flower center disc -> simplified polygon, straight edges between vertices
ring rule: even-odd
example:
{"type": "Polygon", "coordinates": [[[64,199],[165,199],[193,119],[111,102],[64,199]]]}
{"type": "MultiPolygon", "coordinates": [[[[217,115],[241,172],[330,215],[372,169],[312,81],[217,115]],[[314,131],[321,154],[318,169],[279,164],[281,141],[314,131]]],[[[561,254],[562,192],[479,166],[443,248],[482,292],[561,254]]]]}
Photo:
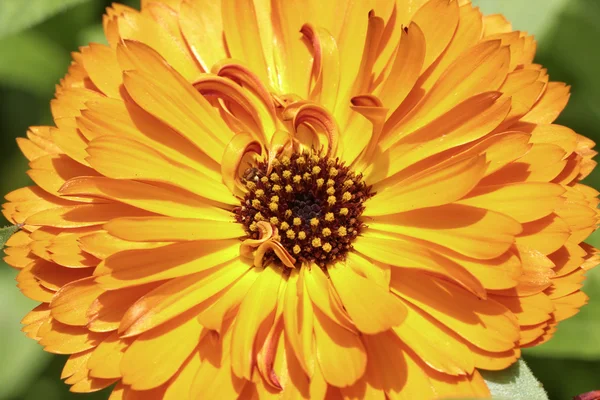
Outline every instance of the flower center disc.
{"type": "Polygon", "coordinates": [[[363,225],[360,217],[364,209],[364,202],[372,196],[371,187],[366,185],[361,174],[356,174],[337,159],[323,157],[313,153],[301,153],[274,159],[271,171],[267,177],[267,162],[259,162],[256,166],[245,171],[242,181],[248,190],[242,202],[242,206],[235,209],[236,220],[244,226],[248,236],[253,239],[259,239],[258,221],[266,221],[279,230],[277,239],[296,260],[298,264],[313,262],[323,268],[336,261],[343,259],[351,247],[352,240],[359,235],[363,225]]]}

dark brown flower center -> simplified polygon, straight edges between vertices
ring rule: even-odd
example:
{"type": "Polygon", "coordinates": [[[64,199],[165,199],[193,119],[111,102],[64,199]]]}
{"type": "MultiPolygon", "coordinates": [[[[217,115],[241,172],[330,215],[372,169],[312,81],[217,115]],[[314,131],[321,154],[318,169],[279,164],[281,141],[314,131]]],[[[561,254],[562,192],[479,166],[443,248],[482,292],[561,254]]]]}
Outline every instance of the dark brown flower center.
{"type": "MultiPolygon", "coordinates": [[[[356,174],[337,159],[323,157],[313,153],[303,153],[274,159],[269,175],[267,162],[259,162],[255,167],[247,169],[242,180],[248,191],[243,200],[241,206],[235,209],[236,220],[244,226],[249,238],[258,240],[259,234],[257,223],[263,221],[269,223],[279,231],[276,239],[299,264],[313,262],[323,268],[336,261],[343,259],[352,246],[352,242],[359,234],[364,225],[360,218],[364,208],[364,202],[373,195],[371,187],[366,185],[361,174],[356,174]]],[[[271,255],[272,261],[277,259],[271,255]]]]}

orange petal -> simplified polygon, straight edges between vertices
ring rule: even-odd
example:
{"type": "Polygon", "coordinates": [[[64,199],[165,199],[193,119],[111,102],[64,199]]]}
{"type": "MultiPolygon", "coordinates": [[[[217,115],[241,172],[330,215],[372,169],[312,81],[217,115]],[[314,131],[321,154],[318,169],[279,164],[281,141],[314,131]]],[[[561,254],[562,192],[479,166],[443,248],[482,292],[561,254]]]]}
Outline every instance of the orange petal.
{"type": "Polygon", "coordinates": [[[546,255],[556,251],[568,240],[570,233],[569,226],[558,216],[552,214],[539,220],[527,223],[523,225],[523,231],[516,239],[516,243],[520,246],[528,247],[534,249],[546,255]]]}
{"type": "Polygon", "coordinates": [[[84,326],[88,324],[87,311],[93,301],[104,292],[94,281],[94,277],[89,277],[71,283],[62,287],[56,294],[51,302],[52,316],[58,321],[70,325],[84,326]]]}
{"type": "Polygon", "coordinates": [[[425,363],[431,368],[449,375],[460,375],[471,374],[475,366],[473,357],[462,339],[446,327],[440,324],[431,317],[406,301],[407,316],[405,322],[399,326],[392,328],[398,337],[425,363]]]}
{"type": "Polygon", "coordinates": [[[133,71],[124,72],[123,80],[128,93],[139,106],[174,129],[216,162],[220,161],[225,144],[231,139],[232,133],[222,119],[205,98],[175,70],[168,65],[158,54],[144,44],[136,42],[127,42],[119,47],[117,53],[119,60],[127,69],[137,68],[133,71]]]}
{"type": "Polygon", "coordinates": [[[338,91],[340,76],[340,61],[338,48],[335,38],[326,30],[320,27],[315,27],[309,23],[302,26],[301,32],[312,45],[314,57],[313,72],[316,78],[315,83],[310,95],[310,100],[322,105],[332,112],[335,108],[338,91]]]}
{"type": "MultiPolygon", "coordinates": [[[[444,73],[437,82],[417,106],[404,118],[402,123],[395,128],[405,132],[411,132],[425,125],[470,97],[485,92],[497,90],[500,85],[504,80],[508,70],[510,53],[508,48],[500,47],[500,41],[489,41],[477,45],[464,52],[444,73]]],[[[438,0],[430,3],[445,3],[445,0],[438,0]]],[[[437,26],[438,20],[430,22],[437,26]]]]}
{"type": "Polygon", "coordinates": [[[89,332],[86,328],[66,325],[52,319],[48,325],[48,331],[44,333],[40,332],[40,339],[39,343],[43,346],[45,351],[57,354],[69,354],[78,353],[96,347],[107,335],[100,333],[89,332]]]}
{"type": "Polygon", "coordinates": [[[113,98],[120,99],[120,94],[119,90],[122,82],[121,71],[118,64],[114,50],[107,46],[95,43],[91,43],[88,47],[85,47],[81,50],[83,65],[90,78],[95,85],[106,95],[113,98]]]}
{"type": "Polygon", "coordinates": [[[165,391],[164,400],[177,400],[186,398],[189,396],[191,387],[194,379],[199,369],[202,362],[200,348],[198,352],[193,352],[179,370],[169,382],[167,390],[165,391]]]}
{"type": "Polygon", "coordinates": [[[120,378],[121,376],[120,364],[126,350],[133,341],[130,339],[120,339],[117,333],[115,332],[108,337],[94,349],[87,363],[87,366],[90,370],[90,376],[98,378],[109,379],[120,378]]]}
{"type": "Polygon", "coordinates": [[[248,270],[249,266],[239,260],[235,260],[220,267],[217,271],[207,272],[202,272],[192,275],[172,279],[145,295],[130,307],[121,320],[119,331],[122,337],[134,336],[147,331],[191,309],[198,311],[197,306],[208,300],[209,303],[223,291],[230,286],[248,270]]]}
{"type": "Polygon", "coordinates": [[[554,211],[564,203],[564,198],[559,197],[566,191],[559,185],[548,183],[537,183],[530,182],[526,183],[507,185],[489,186],[478,188],[472,191],[467,198],[457,202],[463,204],[494,211],[507,215],[522,223],[536,220],[546,216],[554,211]]]}
{"type": "Polygon", "coordinates": [[[374,216],[398,213],[418,209],[448,204],[460,199],[472,190],[483,176],[486,168],[485,156],[478,156],[460,161],[445,167],[426,171],[380,191],[366,203],[365,216],[374,216]]]}
{"type": "Polygon", "coordinates": [[[427,44],[427,51],[422,70],[425,71],[438,57],[447,47],[455,32],[459,23],[459,12],[458,3],[454,1],[450,2],[443,0],[434,0],[426,2],[417,12],[412,20],[423,30],[427,44]]]}
{"type": "MultiPolygon", "coordinates": [[[[404,352],[401,348],[401,343],[391,330],[375,335],[364,335],[363,337],[367,351],[368,363],[374,367],[378,372],[378,377],[380,381],[381,387],[386,393],[390,399],[404,399],[405,388],[407,381],[407,366],[404,352]]],[[[418,395],[422,395],[427,386],[423,386],[418,395]]],[[[406,397],[407,400],[412,397],[406,397]]]]}
{"type": "Polygon", "coordinates": [[[110,332],[118,329],[122,318],[128,308],[141,297],[156,287],[156,283],[128,288],[121,290],[113,290],[107,291],[98,297],[91,305],[87,311],[88,322],[88,329],[93,332],[110,332]]]}
{"type": "Polygon", "coordinates": [[[239,251],[239,240],[223,240],[221,241],[207,241],[185,242],[178,243],[153,249],[131,250],[118,253],[108,258],[95,269],[96,280],[103,287],[114,289],[142,284],[187,275],[206,270],[223,263],[237,258],[239,251]]]}
{"type": "Polygon", "coordinates": [[[384,106],[393,111],[399,106],[413,88],[422,69],[426,51],[426,40],[423,32],[418,25],[412,21],[407,30],[401,30],[401,37],[397,52],[388,77],[381,87],[375,93],[381,100],[384,106]]]}
{"type": "Polygon", "coordinates": [[[186,166],[176,162],[172,162],[153,149],[136,141],[116,136],[102,136],[91,141],[87,149],[89,154],[88,161],[97,171],[108,177],[118,179],[147,180],[171,185],[173,184],[185,190],[190,190],[194,193],[205,198],[228,204],[236,204],[236,200],[222,183],[213,180],[201,172],[192,170],[186,166]]]}
{"type": "Polygon", "coordinates": [[[470,257],[482,259],[491,259],[499,256],[507,250],[513,243],[516,235],[521,232],[521,225],[513,219],[495,212],[466,206],[452,204],[433,208],[416,210],[384,217],[375,217],[369,225],[370,229],[396,233],[433,242],[470,257]]]}
{"type": "Polygon", "coordinates": [[[361,256],[356,252],[349,252],[347,255],[347,265],[357,273],[372,281],[385,289],[389,289],[389,284],[391,272],[390,265],[370,260],[361,256]]]}
{"type": "Polygon", "coordinates": [[[146,390],[155,388],[166,382],[178,371],[182,364],[197,346],[201,337],[202,327],[191,314],[187,313],[139,336],[126,350],[121,362],[122,382],[135,390],[146,390]],[[155,367],[160,363],[160,368],[155,367]]]}
{"type": "Polygon", "coordinates": [[[554,121],[562,111],[566,105],[570,96],[570,88],[571,87],[559,82],[550,82],[541,98],[531,110],[531,111],[521,118],[521,121],[539,124],[546,124],[554,122],[554,121]]]}
{"type": "Polygon", "coordinates": [[[490,351],[504,351],[512,349],[519,337],[519,331],[516,319],[508,309],[491,299],[483,300],[478,298],[461,288],[433,277],[423,278],[422,274],[404,271],[400,273],[393,272],[391,285],[392,291],[427,313],[468,341],[481,348],[490,351]]]}

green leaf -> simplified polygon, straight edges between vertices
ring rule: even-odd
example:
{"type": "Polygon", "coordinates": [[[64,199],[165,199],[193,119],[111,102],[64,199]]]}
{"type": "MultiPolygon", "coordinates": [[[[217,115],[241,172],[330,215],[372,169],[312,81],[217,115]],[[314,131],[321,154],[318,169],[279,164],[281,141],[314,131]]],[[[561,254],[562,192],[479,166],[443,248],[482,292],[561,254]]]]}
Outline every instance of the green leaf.
{"type": "Polygon", "coordinates": [[[0,305],[0,327],[2,327],[2,340],[0,340],[0,352],[3,361],[0,365],[0,377],[2,377],[2,385],[0,385],[0,399],[21,398],[20,394],[33,382],[51,359],[51,355],[47,353],[33,340],[29,338],[21,331],[20,321],[29,311],[39,304],[25,297],[18,289],[15,282],[16,271],[9,267],[4,263],[0,261],[0,305]]]}
{"type": "Polygon", "coordinates": [[[33,31],[28,31],[15,36],[7,37],[0,40],[0,80],[1,84],[21,89],[46,98],[50,97],[54,90],[55,85],[67,70],[70,60],[69,56],[66,51],[40,33],[33,31]]]}
{"type": "Polygon", "coordinates": [[[6,242],[7,242],[11,235],[15,233],[19,228],[19,226],[17,225],[11,225],[13,226],[8,226],[1,228],[0,229],[0,251],[4,246],[6,242]]]}
{"type": "Polygon", "coordinates": [[[534,376],[524,361],[521,359],[516,363],[507,369],[500,371],[480,371],[486,382],[494,400],[548,400],[548,397],[540,382],[534,376]]]}
{"type": "Polygon", "coordinates": [[[23,30],[43,21],[60,12],[89,0],[0,0],[0,37],[23,30]]]}
{"type": "Polygon", "coordinates": [[[522,0],[473,0],[472,2],[475,6],[479,6],[484,15],[500,13],[506,16],[508,20],[512,23],[514,29],[526,31],[535,35],[538,40],[542,39],[556,24],[558,14],[562,9],[570,0],[544,0],[543,2],[530,0],[526,1],[522,0]]]}

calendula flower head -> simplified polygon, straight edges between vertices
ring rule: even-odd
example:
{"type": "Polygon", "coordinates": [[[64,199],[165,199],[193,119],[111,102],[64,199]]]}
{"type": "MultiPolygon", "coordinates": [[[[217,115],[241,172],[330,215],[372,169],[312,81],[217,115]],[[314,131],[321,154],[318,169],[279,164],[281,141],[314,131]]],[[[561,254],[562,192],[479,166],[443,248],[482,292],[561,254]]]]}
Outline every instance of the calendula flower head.
{"type": "Polygon", "coordinates": [[[75,392],[89,392],[116,384],[111,398],[218,399],[285,397],[323,399],[327,396],[385,398],[488,397],[490,392],[478,371],[505,369],[520,357],[521,349],[548,341],[559,322],[575,314],[587,297],[579,290],[584,272],[598,262],[597,251],[582,242],[597,226],[597,192],[579,182],[595,168],[593,142],[554,122],[568,100],[569,87],[549,80],[545,69],[533,62],[536,43],[530,35],[514,30],[501,15],[485,16],[467,0],[333,1],[325,7],[320,1],[187,0],[147,0],[139,11],[115,3],[102,19],[108,45],[90,44],[77,53],[51,104],[55,126],[32,127],[18,144],[30,163],[33,185],[9,193],[2,210],[7,219],[24,227],[8,241],[5,262],[20,270],[17,280],[23,294],[41,303],[23,319],[24,331],[51,353],[70,354],[62,376],[75,392]]]}

